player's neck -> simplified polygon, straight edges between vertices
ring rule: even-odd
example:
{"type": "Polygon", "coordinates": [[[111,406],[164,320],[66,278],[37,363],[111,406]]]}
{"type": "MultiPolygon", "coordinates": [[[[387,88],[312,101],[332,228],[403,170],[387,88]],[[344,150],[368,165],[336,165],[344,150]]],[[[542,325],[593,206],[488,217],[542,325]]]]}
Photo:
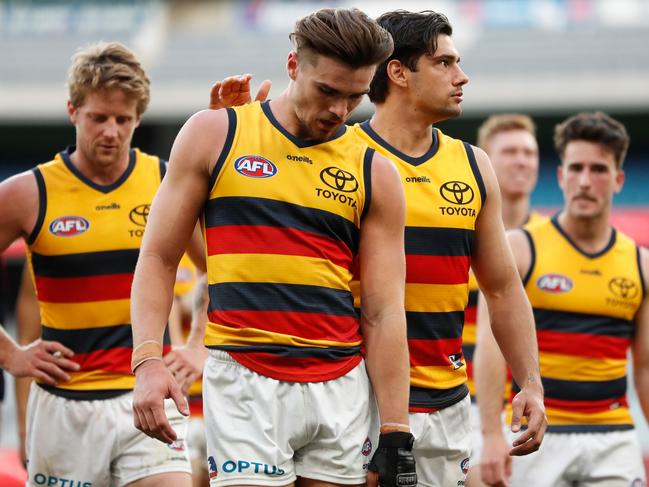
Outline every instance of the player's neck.
{"type": "Polygon", "coordinates": [[[528,195],[511,196],[503,195],[502,200],[502,216],[505,227],[507,230],[520,227],[526,223],[529,217],[530,211],[530,203],[528,195]]]}
{"type": "Polygon", "coordinates": [[[130,155],[130,151],[128,151],[114,163],[104,164],[98,163],[87,157],[77,148],[70,156],[71,163],[87,178],[95,183],[102,185],[109,185],[115,183],[124,173],[128,167],[130,155]]]}
{"type": "Polygon", "coordinates": [[[428,152],[433,141],[432,130],[432,124],[428,123],[412,112],[394,107],[394,103],[387,102],[376,106],[376,111],[370,122],[372,129],[383,139],[399,151],[412,157],[419,157],[428,152]]]}
{"type": "Polygon", "coordinates": [[[605,248],[610,241],[612,229],[608,220],[608,212],[593,218],[576,218],[563,211],[558,217],[559,224],[563,230],[578,247],[584,251],[590,253],[596,253],[605,248]]]}

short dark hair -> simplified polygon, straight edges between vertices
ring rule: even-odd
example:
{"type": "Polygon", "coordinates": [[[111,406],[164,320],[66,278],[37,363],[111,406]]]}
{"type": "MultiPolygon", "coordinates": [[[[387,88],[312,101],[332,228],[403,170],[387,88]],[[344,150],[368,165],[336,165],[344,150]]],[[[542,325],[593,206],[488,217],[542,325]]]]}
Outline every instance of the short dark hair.
{"type": "Polygon", "coordinates": [[[373,103],[383,103],[387,97],[389,90],[387,70],[387,65],[391,60],[396,59],[412,71],[416,71],[419,58],[425,54],[433,55],[437,48],[437,39],[440,34],[452,36],[452,27],[446,15],[429,10],[416,13],[403,10],[396,10],[381,15],[377,20],[378,24],[389,32],[394,42],[394,50],[391,56],[379,65],[370,87],[369,98],[373,103]]]}
{"type": "Polygon", "coordinates": [[[318,54],[336,59],[353,68],[376,65],[384,61],[392,53],[393,43],[390,34],[374,20],[358,9],[354,8],[345,9],[341,8],[333,9],[328,8],[319,10],[300,19],[296,22],[295,29],[289,36],[299,54],[318,54]]]}
{"type": "Polygon", "coordinates": [[[624,125],[603,112],[584,112],[572,116],[555,126],[554,137],[555,148],[561,159],[564,157],[566,148],[569,142],[578,140],[592,142],[601,145],[611,152],[615,159],[617,169],[621,169],[629,146],[630,139],[624,125]]]}

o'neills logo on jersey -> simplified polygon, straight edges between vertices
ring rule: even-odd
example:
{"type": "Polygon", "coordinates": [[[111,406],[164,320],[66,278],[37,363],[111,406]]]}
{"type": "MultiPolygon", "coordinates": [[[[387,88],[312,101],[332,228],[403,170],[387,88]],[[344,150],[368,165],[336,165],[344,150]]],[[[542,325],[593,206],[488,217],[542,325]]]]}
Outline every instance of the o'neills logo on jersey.
{"type": "Polygon", "coordinates": [[[49,230],[53,235],[63,237],[71,237],[84,233],[89,229],[90,223],[84,218],[77,216],[63,216],[54,220],[50,223],[49,230]]]}
{"type": "Polygon", "coordinates": [[[236,171],[245,176],[253,178],[268,178],[274,176],[278,171],[276,166],[270,161],[260,156],[252,155],[246,155],[248,156],[243,156],[235,160],[234,165],[236,171]]]}
{"type": "Polygon", "coordinates": [[[566,276],[558,274],[544,274],[537,279],[536,283],[538,288],[546,292],[557,294],[568,292],[573,288],[573,283],[571,279],[566,276]]]}

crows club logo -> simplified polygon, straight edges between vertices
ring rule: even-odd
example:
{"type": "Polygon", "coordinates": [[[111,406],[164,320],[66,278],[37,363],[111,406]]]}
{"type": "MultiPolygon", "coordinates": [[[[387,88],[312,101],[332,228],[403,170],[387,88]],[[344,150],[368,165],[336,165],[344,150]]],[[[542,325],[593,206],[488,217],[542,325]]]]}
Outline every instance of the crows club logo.
{"type": "Polygon", "coordinates": [[[361,452],[363,456],[367,456],[366,457],[370,455],[372,451],[372,445],[371,441],[368,436],[363,444],[361,452]]]}
{"type": "Polygon", "coordinates": [[[463,474],[467,474],[469,469],[470,464],[470,460],[469,458],[464,458],[460,464],[460,467],[463,474]]]}
{"type": "Polygon", "coordinates": [[[85,218],[77,216],[62,216],[52,221],[49,226],[49,230],[53,235],[61,237],[73,237],[84,233],[89,229],[90,223],[85,218]]]}
{"type": "Polygon", "coordinates": [[[337,167],[326,167],[321,171],[320,176],[323,183],[329,187],[335,190],[348,193],[356,191],[360,185],[354,175],[337,167]]]}
{"type": "Polygon", "coordinates": [[[146,225],[150,211],[150,204],[143,204],[133,208],[129,214],[129,218],[133,224],[143,227],[146,225]]]}
{"type": "Polygon", "coordinates": [[[213,456],[209,456],[208,459],[208,463],[209,477],[210,479],[215,478],[218,476],[217,464],[213,456]]]}
{"type": "Polygon", "coordinates": [[[573,282],[569,277],[559,274],[544,274],[537,279],[536,283],[538,288],[546,292],[557,294],[568,292],[573,288],[573,282]]]}
{"type": "Polygon", "coordinates": [[[241,175],[252,178],[269,178],[275,175],[278,171],[277,167],[270,161],[263,157],[255,155],[246,155],[235,160],[234,165],[235,170],[241,175]]]}
{"type": "Polygon", "coordinates": [[[639,288],[634,282],[627,279],[623,277],[615,277],[609,281],[608,286],[612,294],[619,298],[626,299],[632,299],[636,297],[639,292],[639,288]]]}
{"type": "Polygon", "coordinates": [[[466,183],[461,181],[449,181],[440,186],[440,195],[448,202],[452,204],[462,205],[466,205],[472,202],[475,195],[472,187],[466,183]]]}

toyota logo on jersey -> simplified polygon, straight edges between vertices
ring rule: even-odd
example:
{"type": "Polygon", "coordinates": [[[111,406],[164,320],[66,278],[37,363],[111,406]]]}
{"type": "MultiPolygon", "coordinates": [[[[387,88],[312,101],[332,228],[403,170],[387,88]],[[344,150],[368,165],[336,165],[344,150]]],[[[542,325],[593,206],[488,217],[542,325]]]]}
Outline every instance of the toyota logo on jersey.
{"type": "Polygon", "coordinates": [[[274,176],[277,172],[277,167],[270,161],[260,156],[252,155],[245,156],[242,156],[235,160],[234,167],[237,172],[245,176],[253,178],[268,178],[274,176]]]}
{"type": "Polygon", "coordinates": [[[91,224],[86,219],[78,216],[63,216],[58,218],[57,218],[50,223],[49,230],[53,235],[63,237],[70,237],[79,235],[86,232],[91,224]]]}

